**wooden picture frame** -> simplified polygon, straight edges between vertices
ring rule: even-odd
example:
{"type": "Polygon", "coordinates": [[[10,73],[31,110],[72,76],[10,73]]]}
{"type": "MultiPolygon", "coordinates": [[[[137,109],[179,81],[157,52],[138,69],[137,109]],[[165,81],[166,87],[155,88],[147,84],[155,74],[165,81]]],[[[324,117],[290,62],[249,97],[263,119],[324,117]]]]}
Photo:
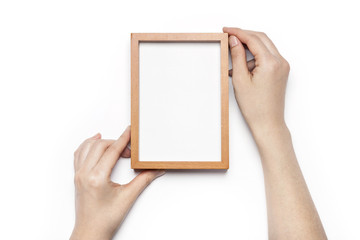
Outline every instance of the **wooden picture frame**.
{"type": "Polygon", "coordinates": [[[131,167],[135,169],[229,169],[229,105],[228,52],[228,33],[132,33],[131,36],[131,167]],[[139,44],[142,42],[220,42],[220,80],[221,128],[221,161],[190,161],[177,161],[173,162],[165,161],[142,161],[139,158],[139,44]]]}

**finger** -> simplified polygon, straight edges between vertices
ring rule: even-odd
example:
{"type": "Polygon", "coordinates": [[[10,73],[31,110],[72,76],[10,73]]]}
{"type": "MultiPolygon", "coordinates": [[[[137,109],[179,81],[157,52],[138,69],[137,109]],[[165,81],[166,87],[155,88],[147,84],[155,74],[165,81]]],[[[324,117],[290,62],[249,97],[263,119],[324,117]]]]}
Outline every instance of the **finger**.
{"type": "Polygon", "coordinates": [[[93,136],[85,140],[78,148],[74,153],[74,168],[76,172],[82,165],[92,145],[96,140],[101,139],[101,135],[102,134],[98,133],[93,136]]]}
{"type": "MultiPolygon", "coordinates": [[[[253,59],[249,61],[248,60],[247,65],[248,71],[251,72],[255,67],[255,60],[253,59]]],[[[229,76],[232,77],[233,71],[233,69],[230,69],[229,72],[229,76]]]]}
{"type": "Polygon", "coordinates": [[[242,43],[246,44],[250,51],[254,56],[256,61],[259,63],[265,62],[266,59],[271,55],[273,55],[271,53],[259,37],[254,34],[252,34],[238,28],[230,28],[224,27],[223,30],[224,32],[230,34],[228,35],[233,35],[237,37],[242,43]]]}
{"type": "MultiPolygon", "coordinates": [[[[229,37],[229,45],[231,53],[232,62],[234,74],[245,76],[247,76],[249,73],[247,66],[246,59],[246,55],[245,50],[243,46],[237,37],[233,35],[229,37]]],[[[247,79],[245,78],[240,78],[243,79],[247,79]]]]}
{"type": "Polygon", "coordinates": [[[112,170],[116,163],[120,157],[126,146],[130,140],[130,135],[131,137],[130,130],[130,126],[126,128],[126,129],[120,137],[112,144],[111,144],[102,156],[98,163],[98,166],[100,171],[104,171],[109,177],[110,175],[112,170]]]}
{"type": "Polygon", "coordinates": [[[243,30],[245,31],[254,34],[259,37],[272,54],[276,56],[280,56],[280,54],[274,43],[272,41],[264,32],[258,32],[247,30],[243,30]]]}
{"type": "Polygon", "coordinates": [[[137,198],[150,183],[155,179],[165,174],[165,170],[147,170],[142,172],[138,175],[129,183],[124,186],[127,192],[128,190],[129,194],[129,197],[131,201],[135,201],[137,198]]]}
{"type": "Polygon", "coordinates": [[[97,164],[101,157],[105,152],[108,148],[109,146],[115,142],[115,140],[98,140],[92,144],[85,160],[84,161],[83,165],[84,169],[89,170],[90,170],[97,164]]]}

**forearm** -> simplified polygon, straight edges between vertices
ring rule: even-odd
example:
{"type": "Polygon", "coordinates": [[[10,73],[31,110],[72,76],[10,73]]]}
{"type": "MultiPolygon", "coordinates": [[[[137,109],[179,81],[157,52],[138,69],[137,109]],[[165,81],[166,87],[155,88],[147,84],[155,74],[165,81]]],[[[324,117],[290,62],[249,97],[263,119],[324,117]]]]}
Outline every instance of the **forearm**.
{"type": "Polygon", "coordinates": [[[319,217],[298,164],[293,147],[290,133],[284,123],[279,126],[269,128],[253,131],[256,143],[257,143],[261,157],[264,175],[267,202],[269,237],[271,239],[327,239],[319,217]]]}

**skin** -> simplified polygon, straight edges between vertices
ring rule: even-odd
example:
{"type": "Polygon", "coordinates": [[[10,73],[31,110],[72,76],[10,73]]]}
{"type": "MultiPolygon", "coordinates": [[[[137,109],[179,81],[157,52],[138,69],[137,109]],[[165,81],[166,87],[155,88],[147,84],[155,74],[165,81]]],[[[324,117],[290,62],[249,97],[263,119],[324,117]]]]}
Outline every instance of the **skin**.
{"type": "MultiPolygon", "coordinates": [[[[229,44],[231,52],[233,69],[229,73],[232,77],[236,100],[243,115],[252,133],[260,153],[264,175],[268,216],[268,229],[269,239],[307,239],[327,239],[326,235],[302,174],[294,152],[290,133],[284,119],[285,90],[290,68],[288,63],[280,54],[273,43],[264,33],[244,30],[237,28],[223,28],[224,32],[229,34],[229,44]],[[246,63],[245,44],[256,58],[252,62],[246,63]]],[[[130,128],[128,127],[118,140],[102,140],[100,133],[84,141],[74,153],[76,222],[70,239],[103,239],[111,239],[121,224],[130,208],[143,190],[155,179],[166,172],[162,170],[143,171],[128,184],[122,185],[112,182],[110,176],[113,168],[120,157],[130,157],[130,150],[126,147],[130,140],[130,128]]]]}
{"type": "Polygon", "coordinates": [[[327,239],[326,235],[296,158],[290,134],[284,119],[285,90],[290,68],[289,64],[281,55],[273,43],[264,33],[244,30],[237,28],[223,28],[224,32],[229,34],[229,43],[233,65],[232,78],[236,100],[256,142],[261,158],[265,183],[268,220],[268,231],[269,239],[327,239]],[[247,46],[255,58],[255,62],[247,64],[243,44],[247,46]]]}
{"type": "Polygon", "coordinates": [[[156,178],[164,174],[166,171],[160,170],[143,171],[133,179],[130,183],[123,185],[115,183],[110,180],[110,176],[113,168],[120,157],[130,157],[130,149],[126,148],[130,140],[130,128],[129,126],[117,140],[102,140],[100,133],[84,141],[74,153],[75,183],[75,187],[76,191],[75,196],[76,218],[74,229],[70,239],[102,240],[111,239],[126,216],[127,213],[141,192],[156,178]]]}

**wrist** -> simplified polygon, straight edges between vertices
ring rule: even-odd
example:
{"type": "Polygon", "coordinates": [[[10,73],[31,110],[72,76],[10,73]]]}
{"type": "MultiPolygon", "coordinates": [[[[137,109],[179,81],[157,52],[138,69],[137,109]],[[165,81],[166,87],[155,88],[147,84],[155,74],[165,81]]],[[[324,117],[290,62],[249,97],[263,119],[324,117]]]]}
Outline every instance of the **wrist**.
{"type": "Polygon", "coordinates": [[[75,226],[71,235],[70,240],[111,240],[112,238],[113,237],[109,234],[102,233],[93,229],[88,229],[81,227],[77,227],[75,226]]]}
{"type": "Polygon", "coordinates": [[[271,175],[275,177],[285,173],[284,170],[291,168],[295,169],[299,168],[293,147],[291,135],[285,123],[283,124],[270,126],[265,128],[260,128],[253,131],[253,135],[258,148],[264,173],[264,177],[268,177],[271,175]]]}
{"type": "Polygon", "coordinates": [[[252,134],[257,145],[260,151],[264,148],[273,144],[273,143],[287,141],[291,141],[291,137],[290,132],[284,120],[283,122],[271,123],[266,124],[259,126],[254,126],[250,127],[252,134]]]}

